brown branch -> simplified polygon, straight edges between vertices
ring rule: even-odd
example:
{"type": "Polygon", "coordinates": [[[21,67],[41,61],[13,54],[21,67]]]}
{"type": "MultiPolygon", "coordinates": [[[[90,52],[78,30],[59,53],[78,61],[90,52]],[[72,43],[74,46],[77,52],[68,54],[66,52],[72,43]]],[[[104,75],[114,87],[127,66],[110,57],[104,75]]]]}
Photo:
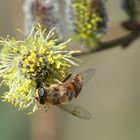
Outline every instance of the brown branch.
{"type": "Polygon", "coordinates": [[[122,48],[126,48],[127,47],[134,41],[139,37],[140,37],[140,30],[137,31],[131,32],[130,32],[127,34],[122,36],[115,39],[114,39],[107,41],[103,41],[99,42],[99,47],[96,49],[90,50],[86,52],[83,51],[82,53],[74,55],[77,56],[81,56],[97,52],[112,48],[119,46],[122,46],[122,48]]]}

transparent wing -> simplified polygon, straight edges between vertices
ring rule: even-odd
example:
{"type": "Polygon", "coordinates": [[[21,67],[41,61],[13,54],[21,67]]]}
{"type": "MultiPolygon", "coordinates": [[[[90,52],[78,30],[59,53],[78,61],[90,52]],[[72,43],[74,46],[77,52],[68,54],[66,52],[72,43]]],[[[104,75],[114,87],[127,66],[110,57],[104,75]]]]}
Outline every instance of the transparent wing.
{"type": "Polygon", "coordinates": [[[90,120],[91,118],[91,114],[84,108],[78,105],[72,104],[68,104],[64,105],[61,105],[58,107],[65,111],[81,119],[86,120],[90,120]]]}
{"type": "Polygon", "coordinates": [[[82,77],[83,82],[84,84],[88,82],[93,76],[95,72],[95,69],[94,68],[90,68],[86,70],[80,73],[79,73],[82,77]]]}
{"type": "Polygon", "coordinates": [[[95,72],[95,69],[94,68],[90,68],[78,74],[76,74],[73,76],[72,77],[72,73],[67,74],[65,78],[63,79],[62,83],[64,83],[68,81],[70,81],[74,78],[76,77],[74,76],[81,75],[82,77],[83,83],[87,83],[93,76],[95,72]]]}

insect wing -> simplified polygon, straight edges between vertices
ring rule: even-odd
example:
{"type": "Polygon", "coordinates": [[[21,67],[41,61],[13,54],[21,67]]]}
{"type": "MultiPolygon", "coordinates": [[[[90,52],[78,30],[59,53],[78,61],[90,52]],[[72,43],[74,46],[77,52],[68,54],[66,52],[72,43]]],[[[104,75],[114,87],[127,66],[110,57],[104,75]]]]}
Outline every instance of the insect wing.
{"type": "Polygon", "coordinates": [[[82,78],[84,84],[88,82],[93,76],[95,72],[95,69],[94,68],[90,68],[86,70],[79,74],[83,77],[82,78]]]}
{"type": "Polygon", "coordinates": [[[63,105],[59,106],[61,109],[79,118],[85,120],[90,120],[91,118],[91,114],[84,108],[78,105],[72,104],[65,104],[67,105],[63,105]]]}

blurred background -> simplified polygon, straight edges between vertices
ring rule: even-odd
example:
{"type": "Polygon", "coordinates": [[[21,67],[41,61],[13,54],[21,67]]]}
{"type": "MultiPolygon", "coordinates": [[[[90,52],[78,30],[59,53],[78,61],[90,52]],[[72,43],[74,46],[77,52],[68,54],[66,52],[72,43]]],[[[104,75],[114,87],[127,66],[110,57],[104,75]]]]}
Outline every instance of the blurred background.
{"type": "MultiPolygon", "coordinates": [[[[74,70],[76,72],[80,72],[90,67],[94,67],[96,69],[96,73],[94,77],[86,84],[80,96],[74,102],[86,108],[90,111],[92,115],[92,119],[88,121],[84,121],[74,117],[66,113],[55,107],[47,113],[39,113],[29,116],[27,115],[27,111],[23,111],[19,112],[16,108],[7,103],[0,103],[0,139],[3,140],[86,140],[134,140],[139,140],[140,138],[140,77],[140,62],[139,64],[140,56],[140,39],[138,39],[130,45],[127,49],[123,49],[119,46],[114,48],[80,57],[84,61],[79,68],[74,70]]],[[[15,30],[18,29],[24,30],[24,20],[23,5],[24,1],[15,0],[13,1],[9,0],[1,1],[0,2],[0,16],[1,20],[0,25],[0,36],[10,35],[22,40],[23,36],[15,30]]],[[[119,26],[121,22],[127,19],[127,16],[125,12],[121,10],[120,5],[120,0],[114,1],[108,0],[106,7],[108,14],[108,26],[107,35],[104,36],[103,40],[109,40],[110,38],[114,38],[127,32],[119,26]]],[[[78,45],[76,46],[71,44],[71,49],[81,49],[78,45]]],[[[59,1],[63,4],[63,0],[59,1]]],[[[3,92],[4,88],[0,90],[3,92]]]]}

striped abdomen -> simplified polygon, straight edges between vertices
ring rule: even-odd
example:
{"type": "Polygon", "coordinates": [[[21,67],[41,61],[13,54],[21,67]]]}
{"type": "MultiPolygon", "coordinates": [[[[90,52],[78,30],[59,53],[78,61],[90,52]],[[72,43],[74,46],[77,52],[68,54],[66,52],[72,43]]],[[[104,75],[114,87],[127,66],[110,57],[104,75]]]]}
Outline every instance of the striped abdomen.
{"type": "Polygon", "coordinates": [[[72,78],[74,79],[64,84],[64,86],[66,89],[67,95],[69,98],[70,101],[72,98],[76,98],[80,93],[82,89],[82,79],[81,74],[80,76],[79,74],[74,77],[76,78],[72,78]]]}
{"type": "Polygon", "coordinates": [[[78,75],[76,76],[72,79],[73,80],[67,82],[62,85],[51,85],[48,89],[47,97],[46,98],[46,102],[54,105],[63,104],[67,102],[72,100],[72,99],[77,97],[81,91],[82,89],[82,82],[81,77],[82,76],[78,75]]]}

